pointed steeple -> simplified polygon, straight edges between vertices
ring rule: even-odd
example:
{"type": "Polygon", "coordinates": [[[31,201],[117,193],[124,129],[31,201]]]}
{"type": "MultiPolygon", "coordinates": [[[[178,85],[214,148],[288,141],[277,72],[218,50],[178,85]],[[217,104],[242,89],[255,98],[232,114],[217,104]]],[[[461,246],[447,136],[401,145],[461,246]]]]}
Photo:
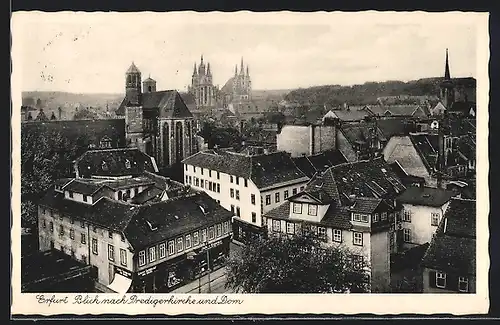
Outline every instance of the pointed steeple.
{"type": "Polygon", "coordinates": [[[248,64],[246,70],[246,75],[249,76],[249,69],[248,64]]]}
{"type": "Polygon", "coordinates": [[[244,74],[244,67],[243,62],[243,58],[242,56],[241,61],[240,74],[244,74]]]}
{"type": "Polygon", "coordinates": [[[449,80],[451,79],[449,66],[448,49],[447,47],[446,51],[445,68],[445,77],[444,75],[445,80],[449,80]]]}
{"type": "Polygon", "coordinates": [[[235,77],[238,73],[238,69],[236,64],[235,67],[235,77]]]}
{"type": "Polygon", "coordinates": [[[210,64],[208,61],[207,66],[207,75],[211,75],[210,64]]]}
{"type": "Polygon", "coordinates": [[[197,70],[196,61],[194,64],[194,68],[193,75],[197,75],[197,70]]]}

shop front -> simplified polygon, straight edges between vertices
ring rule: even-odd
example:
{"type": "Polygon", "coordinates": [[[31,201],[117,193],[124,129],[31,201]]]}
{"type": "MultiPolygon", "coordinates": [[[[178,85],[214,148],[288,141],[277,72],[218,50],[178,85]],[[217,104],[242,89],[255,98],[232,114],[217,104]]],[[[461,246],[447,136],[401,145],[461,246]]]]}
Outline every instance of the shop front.
{"type": "Polygon", "coordinates": [[[229,253],[230,236],[225,238],[211,243],[206,246],[198,248],[192,251],[141,271],[135,274],[132,287],[133,292],[140,293],[167,293],[194,280],[208,271],[208,265],[211,271],[222,266],[229,253]],[[207,263],[207,255],[209,259],[209,263],[207,263]]]}
{"type": "Polygon", "coordinates": [[[244,221],[234,216],[232,225],[233,229],[233,239],[241,243],[245,244],[254,239],[260,236],[265,236],[267,231],[266,227],[259,227],[244,221]]]}

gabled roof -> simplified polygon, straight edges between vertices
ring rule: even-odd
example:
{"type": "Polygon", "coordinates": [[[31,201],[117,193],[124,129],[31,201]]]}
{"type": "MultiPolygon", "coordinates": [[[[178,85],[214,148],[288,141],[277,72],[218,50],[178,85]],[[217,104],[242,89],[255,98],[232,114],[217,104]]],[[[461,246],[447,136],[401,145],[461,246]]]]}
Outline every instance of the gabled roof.
{"type": "Polygon", "coordinates": [[[327,150],[321,153],[314,155],[309,156],[297,157],[292,158],[295,165],[305,174],[309,177],[312,177],[315,173],[323,171],[332,166],[347,162],[346,158],[342,154],[339,150],[331,149],[333,150],[327,150]]]}
{"type": "Polygon", "coordinates": [[[208,151],[199,152],[183,160],[184,164],[205,168],[252,180],[258,188],[262,189],[282,183],[294,181],[305,181],[309,178],[295,166],[289,154],[282,152],[274,152],[269,154],[249,155],[240,154],[224,150],[206,150],[208,151]]]}
{"type": "Polygon", "coordinates": [[[438,134],[410,134],[410,138],[417,152],[421,158],[428,171],[430,172],[434,171],[437,166],[438,160],[438,149],[439,151],[438,142],[438,134]]]}
{"type": "Polygon", "coordinates": [[[92,176],[113,176],[136,175],[142,174],[144,171],[157,172],[158,170],[154,160],[155,159],[135,148],[119,148],[117,149],[109,149],[89,150],[75,160],[74,168],[78,171],[79,177],[85,178],[89,178],[92,176]]]}
{"type": "Polygon", "coordinates": [[[451,200],[451,198],[456,194],[453,192],[438,188],[424,187],[417,187],[413,186],[407,188],[403,193],[395,199],[401,203],[433,207],[440,207],[451,200]]]}
{"type": "Polygon", "coordinates": [[[374,212],[380,204],[382,201],[382,199],[376,198],[368,198],[358,197],[354,199],[354,203],[350,208],[349,206],[349,211],[354,212],[370,214],[374,212]]]}
{"type": "Polygon", "coordinates": [[[452,198],[444,216],[447,220],[446,223],[442,222],[438,228],[437,232],[452,236],[476,238],[476,201],[468,199],[452,198]]]}
{"type": "Polygon", "coordinates": [[[339,120],[347,122],[350,121],[358,121],[363,120],[367,117],[372,116],[371,112],[368,111],[368,110],[351,108],[350,109],[334,110],[329,111],[331,112],[336,116],[333,118],[338,118],[339,120]]]}
{"type": "Polygon", "coordinates": [[[152,204],[144,205],[140,207],[138,212],[132,217],[125,230],[125,234],[128,240],[134,248],[139,249],[147,247],[162,240],[173,239],[177,236],[219,223],[230,220],[232,216],[231,212],[224,209],[217,202],[204,192],[198,192],[152,204]]]}
{"type": "Polygon", "coordinates": [[[380,140],[387,140],[382,131],[378,128],[376,124],[372,122],[363,122],[361,123],[346,123],[341,126],[340,129],[342,133],[345,137],[352,145],[357,144],[367,144],[372,134],[375,137],[380,140]]]}
{"type": "Polygon", "coordinates": [[[102,186],[93,182],[87,182],[83,180],[78,179],[74,179],[73,181],[68,183],[62,188],[63,190],[82,194],[87,195],[92,195],[98,191],[102,186]]]}
{"type": "MultiPolygon", "coordinates": [[[[157,110],[160,118],[174,119],[175,118],[193,118],[192,114],[184,102],[180,94],[175,90],[168,90],[164,91],[160,91],[141,94],[141,103],[143,109],[157,110]]],[[[122,116],[125,114],[125,109],[130,103],[126,96],[116,111],[116,114],[122,116]]]]}

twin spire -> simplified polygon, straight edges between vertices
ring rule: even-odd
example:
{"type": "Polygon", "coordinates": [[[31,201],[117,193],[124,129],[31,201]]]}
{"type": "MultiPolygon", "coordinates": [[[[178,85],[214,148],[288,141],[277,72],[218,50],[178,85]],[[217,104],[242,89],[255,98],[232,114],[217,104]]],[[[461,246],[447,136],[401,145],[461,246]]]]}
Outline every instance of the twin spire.
{"type": "MultiPolygon", "coordinates": [[[[249,76],[249,69],[247,64],[246,68],[246,73],[245,75],[244,71],[243,56],[241,59],[240,71],[240,75],[244,75],[249,76]]],[[[235,76],[239,75],[238,74],[238,68],[236,64],[235,66],[235,76]]]]}

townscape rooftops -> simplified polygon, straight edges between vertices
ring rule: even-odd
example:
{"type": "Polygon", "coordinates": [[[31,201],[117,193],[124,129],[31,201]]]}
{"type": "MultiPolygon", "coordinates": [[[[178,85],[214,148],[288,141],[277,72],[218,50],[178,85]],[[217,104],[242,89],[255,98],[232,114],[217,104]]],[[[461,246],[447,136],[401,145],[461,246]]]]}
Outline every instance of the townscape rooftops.
{"type": "Polygon", "coordinates": [[[183,160],[184,164],[192,165],[198,167],[205,168],[252,180],[258,188],[266,188],[278,184],[292,181],[307,180],[307,176],[296,167],[289,154],[282,152],[275,152],[268,154],[261,154],[252,156],[240,154],[225,150],[209,150],[207,151],[199,152],[183,160]]]}
{"type": "Polygon", "coordinates": [[[449,202],[452,197],[456,194],[453,192],[438,188],[424,187],[420,187],[412,186],[407,188],[404,192],[397,197],[396,200],[402,203],[425,206],[436,207],[440,207],[449,202]]]}
{"type": "MultiPolygon", "coordinates": [[[[170,119],[179,118],[193,118],[193,116],[189,109],[184,102],[180,94],[175,90],[165,90],[156,92],[142,93],[141,96],[142,109],[158,110],[158,117],[170,119]]],[[[116,111],[116,114],[122,116],[125,114],[125,108],[130,105],[130,101],[126,96],[116,111]]]]}
{"type": "MultiPolygon", "coordinates": [[[[333,117],[345,122],[350,121],[358,121],[363,120],[367,117],[372,116],[372,113],[366,110],[362,109],[359,109],[351,108],[349,109],[331,110],[333,117]]],[[[331,114],[326,113],[329,115],[331,114]]]]}
{"type": "Polygon", "coordinates": [[[339,150],[331,149],[333,150],[327,150],[315,155],[308,156],[296,157],[292,158],[293,161],[298,168],[305,174],[309,177],[312,177],[315,173],[323,171],[332,166],[347,162],[346,158],[342,154],[339,150]]]}
{"type": "Polygon", "coordinates": [[[109,149],[89,150],[79,157],[75,162],[75,168],[81,177],[89,178],[91,176],[113,176],[136,175],[142,174],[144,171],[157,172],[157,167],[154,158],[146,154],[135,148],[121,148],[117,149],[109,149]]]}
{"type": "Polygon", "coordinates": [[[426,117],[428,114],[428,110],[420,105],[374,105],[369,107],[370,111],[379,116],[398,116],[419,117],[426,117]]]}
{"type": "Polygon", "coordinates": [[[128,240],[134,248],[141,248],[166,239],[173,239],[178,235],[194,231],[200,228],[204,228],[231,219],[232,213],[226,210],[219,205],[207,194],[203,192],[189,194],[153,204],[144,205],[139,208],[139,212],[132,217],[125,230],[125,234],[128,240]]]}
{"type": "Polygon", "coordinates": [[[362,123],[346,123],[342,125],[340,129],[348,141],[352,144],[363,144],[367,143],[372,136],[376,138],[381,141],[387,140],[387,139],[380,129],[377,126],[374,122],[366,122],[362,123]]]}
{"type": "Polygon", "coordinates": [[[382,201],[382,199],[376,198],[369,198],[357,197],[354,199],[354,203],[350,208],[349,206],[349,211],[354,212],[370,214],[374,212],[378,207],[382,201]]]}
{"type": "Polygon", "coordinates": [[[438,158],[438,134],[410,134],[410,138],[416,150],[419,154],[422,160],[428,171],[433,172],[437,166],[438,158]]]}
{"type": "Polygon", "coordinates": [[[476,204],[475,200],[452,198],[443,218],[446,218],[446,222],[442,222],[439,226],[437,232],[451,236],[475,238],[476,236],[476,204]]]}

